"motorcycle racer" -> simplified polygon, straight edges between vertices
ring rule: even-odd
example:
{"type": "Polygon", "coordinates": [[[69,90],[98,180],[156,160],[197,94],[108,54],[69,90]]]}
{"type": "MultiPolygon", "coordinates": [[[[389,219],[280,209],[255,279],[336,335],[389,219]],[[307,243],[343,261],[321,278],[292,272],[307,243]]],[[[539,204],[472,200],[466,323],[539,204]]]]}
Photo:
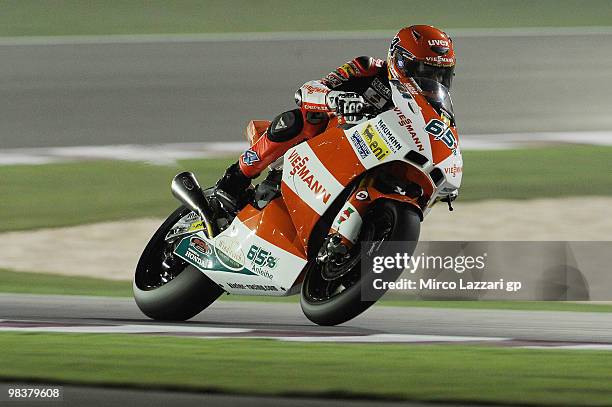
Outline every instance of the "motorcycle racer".
{"type": "Polygon", "coordinates": [[[376,115],[394,107],[389,81],[421,77],[434,80],[450,89],[456,60],[452,41],[446,33],[434,27],[425,25],[414,25],[401,29],[391,41],[386,61],[368,56],[357,57],[337,68],[321,79],[306,82],[294,95],[299,108],[283,112],[273,119],[265,133],[229,167],[216,185],[216,195],[236,210],[244,205],[245,192],[255,177],[292,147],[325,131],[331,116],[336,115],[340,124],[348,126],[359,123],[367,115],[376,115]]]}

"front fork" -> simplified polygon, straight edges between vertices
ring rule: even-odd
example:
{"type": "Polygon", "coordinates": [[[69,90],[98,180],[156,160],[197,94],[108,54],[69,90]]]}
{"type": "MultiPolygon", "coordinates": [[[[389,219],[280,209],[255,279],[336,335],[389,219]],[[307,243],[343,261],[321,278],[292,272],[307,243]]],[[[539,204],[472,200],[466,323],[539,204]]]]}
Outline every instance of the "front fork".
{"type": "Polygon", "coordinates": [[[368,176],[362,180],[350,196],[333,221],[322,249],[317,257],[317,261],[321,263],[331,258],[335,258],[336,261],[341,261],[347,254],[358,240],[363,223],[363,218],[369,207],[375,200],[383,198],[405,202],[413,205],[420,210],[421,210],[417,202],[418,197],[407,196],[403,194],[390,192],[384,193],[378,190],[375,186],[375,180],[373,176],[368,176]]]}

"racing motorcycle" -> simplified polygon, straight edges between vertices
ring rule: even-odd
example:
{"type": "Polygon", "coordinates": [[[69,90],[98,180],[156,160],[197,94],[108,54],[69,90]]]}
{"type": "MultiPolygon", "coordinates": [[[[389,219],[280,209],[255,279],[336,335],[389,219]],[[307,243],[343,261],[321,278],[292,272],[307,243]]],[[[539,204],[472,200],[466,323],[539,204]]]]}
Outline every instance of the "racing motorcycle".
{"type": "MultiPolygon", "coordinates": [[[[156,320],[186,320],[201,312],[223,294],[285,296],[301,293],[301,308],[308,319],[319,325],[335,325],[348,321],[363,312],[381,296],[365,301],[361,294],[362,285],[371,283],[371,271],[361,269],[361,257],[381,249],[383,241],[404,241],[410,256],[419,237],[420,223],[436,202],[445,201],[450,209],[461,183],[463,165],[450,95],[444,86],[430,79],[412,78],[404,81],[390,81],[395,108],[374,116],[366,117],[353,126],[339,125],[337,119],[332,119],[323,133],[288,150],[282,159],[282,169],[272,168],[264,181],[249,190],[249,203],[240,210],[216,196],[214,187],[203,190],[192,172],[179,173],[172,181],[172,193],[183,204],[170,215],[155,233],[144,250],[137,265],[133,286],[136,303],[144,314],[156,320]]],[[[247,137],[253,144],[269,125],[268,121],[252,121],[247,128],[247,137]]]]}

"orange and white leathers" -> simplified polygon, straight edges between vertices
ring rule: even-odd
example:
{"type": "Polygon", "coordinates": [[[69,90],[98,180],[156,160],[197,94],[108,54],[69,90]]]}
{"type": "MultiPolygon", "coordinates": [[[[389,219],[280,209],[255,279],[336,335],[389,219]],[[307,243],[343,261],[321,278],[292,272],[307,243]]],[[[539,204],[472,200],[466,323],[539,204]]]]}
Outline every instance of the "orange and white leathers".
{"type": "Polygon", "coordinates": [[[367,206],[379,199],[391,199],[414,206],[424,217],[436,199],[458,189],[461,183],[463,165],[456,127],[445,124],[444,119],[429,103],[413,82],[409,79],[405,82],[392,82],[393,101],[397,107],[346,130],[330,125],[326,131],[314,138],[290,148],[285,154],[280,196],[274,199],[261,209],[248,205],[240,211],[229,227],[210,240],[202,230],[196,234],[212,246],[217,256],[232,260],[232,271],[211,269],[187,257],[181,257],[200,270],[229,293],[248,295],[288,295],[298,291],[308,261],[314,260],[318,247],[312,244],[330,231],[318,229],[319,221],[328,218],[339,220],[344,217],[337,229],[342,232],[344,223],[350,224],[352,215],[363,214],[361,205],[367,206]],[[417,184],[424,190],[420,199],[402,193],[401,189],[382,191],[375,182],[389,175],[417,184]],[[255,264],[256,258],[249,254],[260,253],[262,249],[276,260],[267,265],[255,264]],[[329,211],[336,199],[349,189],[353,196],[338,204],[346,206],[338,212],[329,211]],[[356,211],[343,211],[351,204],[356,211]]]}
{"type": "Polygon", "coordinates": [[[239,166],[242,173],[250,178],[254,178],[280,157],[290,148],[321,133],[327,128],[329,117],[333,116],[335,105],[334,95],[343,92],[354,92],[368,98],[369,103],[383,111],[392,107],[391,94],[388,84],[386,63],[379,59],[362,56],[354,59],[337,68],[322,79],[306,82],[296,93],[296,101],[301,108],[280,114],[260,137],[253,142],[250,148],[242,154],[239,160],[239,166]]]}

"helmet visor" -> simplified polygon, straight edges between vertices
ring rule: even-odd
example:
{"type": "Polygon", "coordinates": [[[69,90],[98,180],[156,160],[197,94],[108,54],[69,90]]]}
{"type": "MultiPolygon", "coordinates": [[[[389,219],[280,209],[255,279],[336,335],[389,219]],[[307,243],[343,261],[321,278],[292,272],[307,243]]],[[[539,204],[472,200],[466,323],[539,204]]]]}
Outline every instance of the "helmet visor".
{"type": "Polygon", "coordinates": [[[452,80],[454,75],[454,66],[448,67],[436,66],[418,60],[414,58],[410,58],[401,51],[403,50],[398,50],[397,57],[397,65],[405,76],[413,78],[418,77],[430,79],[435,81],[443,85],[450,90],[452,84],[452,80]]]}

